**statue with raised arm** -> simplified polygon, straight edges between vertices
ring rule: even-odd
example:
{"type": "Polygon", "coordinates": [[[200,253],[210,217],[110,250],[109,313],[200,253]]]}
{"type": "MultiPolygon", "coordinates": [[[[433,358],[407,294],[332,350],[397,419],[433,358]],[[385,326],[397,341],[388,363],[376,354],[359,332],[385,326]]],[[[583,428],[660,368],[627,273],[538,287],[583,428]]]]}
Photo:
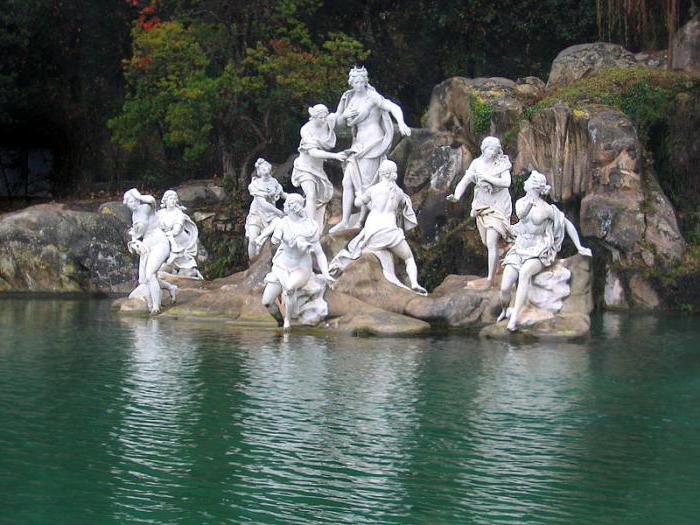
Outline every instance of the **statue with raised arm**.
{"type": "Polygon", "coordinates": [[[410,199],[396,183],[397,165],[389,159],[382,161],[377,173],[378,181],[357,198],[370,210],[364,226],[358,235],[350,241],[347,248],[336,255],[331,262],[331,274],[338,275],[353,261],[358,259],[364,250],[374,253],[380,261],[384,276],[388,281],[398,286],[410,289],[422,295],[428,292],[417,282],[417,267],[410,247],[405,238],[404,229],[412,229],[418,224],[410,199]],[[410,284],[410,288],[403,284],[397,277],[394,269],[393,254],[404,262],[410,284]],[[397,223],[397,215],[401,218],[403,229],[397,223]]]}
{"type": "Polygon", "coordinates": [[[498,138],[489,136],[483,139],[481,146],[481,155],[472,161],[464,176],[457,186],[454,193],[447,196],[447,200],[457,203],[471,183],[475,185],[470,215],[475,218],[482,243],[488,248],[488,273],[486,278],[470,282],[467,286],[484,289],[493,287],[499,256],[499,242],[502,238],[506,242],[512,239],[510,228],[510,219],[512,212],[512,205],[509,189],[511,182],[510,170],[511,166],[510,160],[503,152],[498,138]]]}
{"type": "Polygon", "coordinates": [[[324,230],[326,205],[333,197],[333,187],[324,170],[324,161],[331,159],[341,161],[345,161],[348,156],[344,153],[335,153],[330,151],[336,145],[335,124],[335,114],[329,114],[328,108],[322,104],[318,104],[308,109],[310,118],[308,122],[302,126],[300,132],[299,157],[295,160],[291,178],[292,184],[296,187],[300,187],[304,193],[306,205],[306,215],[316,221],[321,231],[324,230]]]}
{"type": "Polygon", "coordinates": [[[518,328],[519,316],[528,299],[528,293],[534,278],[544,270],[552,266],[561,247],[565,235],[569,236],[580,254],[588,257],[592,255],[591,250],[582,246],[575,227],[555,205],[547,203],[543,198],[550,190],[545,176],[534,169],[524,185],[527,194],[516,202],[516,213],[520,221],[513,226],[515,242],[506,255],[503,262],[505,267],[501,285],[501,295],[502,311],[498,320],[509,317],[507,328],[513,332],[518,328]],[[517,284],[514,306],[510,308],[512,286],[517,284]]]}
{"type": "Polygon", "coordinates": [[[177,192],[173,190],[167,190],[161,200],[161,208],[157,213],[161,228],[170,242],[170,254],[160,270],[164,273],[201,280],[203,277],[197,268],[198,236],[198,229],[196,225],[188,215],[184,213],[185,207],[180,204],[177,192]]]}
{"type": "Polygon", "coordinates": [[[320,243],[320,230],[318,224],[306,215],[303,196],[297,194],[289,194],[284,205],[285,216],[274,221],[256,240],[258,246],[262,246],[270,236],[272,244],[279,246],[272,260],[272,268],[264,280],[266,284],[261,302],[284,329],[289,329],[293,321],[301,320],[302,324],[312,324],[321,320],[327,313],[327,305],[323,299],[326,284],[320,285],[319,280],[324,283],[334,281],[329,273],[327,260],[320,243]],[[312,255],[322,273],[318,280],[314,274],[312,255]],[[285,311],[283,316],[275,301],[281,296],[285,311]],[[315,312],[307,312],[311,307],[315,312]]]}
{"type": "Polygon", "coordinates": [[[383,97],[369,84],[367,70],[363,67],[359,68],[355,67],[350,71],[348,81],[352,89],[345,92],[340,99],[336,113],[339,125],[345,125],[352,129],[353,142],[349,152],[349,156],[344,168],[342,206],[342,217],[340,222],[330,229],[330,234],[351,228],[350,219],[354,205],[361,208],[360,221],[361,223],[367,210],[357,198],[376,182],[376,175],[380,162],[385,159],[393,139],[393,128],[392,117],[396,120],[400,134],[406,136],[410,135],[410,128],[405,124],[401,108],[396,104],[383,97]]]}
{"type": "Polygon", "coordinates": [[[157,313],[161,310],[162,296],[161,288],[168,289],[174,302],[177,287],[158,278],[157,273],[163,264],[167,261],[170,254],[170,242],[161,227],[156,212],[156,201],[154,197],[142,194],[134,188],[127,191],[124,195],[123,202],[132,212],[132,226],[129,231],[131,239],[128,243],[129,252],[139,255],[138,287],[130,293],[129,298],[142,297],[147,303],[150,313],[157,313]]]}
{"type": "Polygon", "coordinates": [[[258,236],[270,225],[273,220],[284,216],[283,212],[276,207],[276,202],[280,199],[286,199],[287,195],[278,181],[272,177],[272,165],[264,159],[258,158],[255,164],[256,173],[248,187],[248,191],[253,198],[245,224],[245,236],[248,240],[248,255],[250,261],[259,254],[259,246],[255,243],[258,236]]]}

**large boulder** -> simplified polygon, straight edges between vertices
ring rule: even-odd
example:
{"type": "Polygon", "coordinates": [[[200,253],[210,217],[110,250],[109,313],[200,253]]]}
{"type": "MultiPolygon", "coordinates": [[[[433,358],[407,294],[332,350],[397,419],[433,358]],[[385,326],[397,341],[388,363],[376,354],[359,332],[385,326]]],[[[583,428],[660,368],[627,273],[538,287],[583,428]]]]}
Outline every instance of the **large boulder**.
{"type": "Polygon", "coordinates": [[[700,13],[698,13],[678,31],[674,39],[672,47],[673,52],[672,65],[673,69],[682,69],[688,71],[700,72],[700,13]]]}
{"type": "Polygon", "coordinates": [[[533,77],[527,77],[516,82],[508,79],[496,77],[471,79],[462,77],[453,77],[435,86],[432,93],[428,109],[423,118],[422,125],[434,132],[446,132],[450,134],[454,143],[464,145],[475,154],[479,151],[479,145],[484,136],[493,135],[500,137],[506,150],[512,151],[511,139],[514,139],[524,105],[534,102],[541,94],[541,81],[533,77]]]}
{"type": "Polygon", "coordinates": [[[589,76],[603,68],[612,68],[631,67],[640,65],[633,54],[620,45],[602,42],[591,43],[575,45],[567,48],[560,52],[554,60],[552,64],[547,84],[548,89],[567,85],[579,79],[589,76]]]}
{"type": "Polygon", "coordinates": [[[188,208],[196,208],[196,209],[213,207],[225,201],[228,196],[224,188],[222,180],[216,179],[197,179],[188,181],[175,188],[182,204],[188,208]]]}
{"type": "Polygon", "coordinates": [[[533,167],[546,174],[551,185],[553,200],[564,203],[580,201],[580,225],[583,236],[598,238],[611,253],[613,259],[628,267],[640,265],[652,266],[657,263],[656,252],[669,259],[678,260],[685,252],[685,243],[679,229],[673,207],[659,185],[652,167],[644,158],[643,149],[634,126],[625,115],[611,108],[591,107],[573,110],[561,103],[535,113],[530,121],[523,124],[518,138],[519,152],[513,172],[524,175],[533,167]]]}
{"type": "Polygon", "coordinates": [[[63,204],[42,204],[0,217],[0,291],[75,292],[99,292],[103,293],[126,292],[132,289],[136,282],[136,261],[126,250],[125,233],[129,225],[124,222],[121,211],[102,213],[69,209],[63,204]]]}

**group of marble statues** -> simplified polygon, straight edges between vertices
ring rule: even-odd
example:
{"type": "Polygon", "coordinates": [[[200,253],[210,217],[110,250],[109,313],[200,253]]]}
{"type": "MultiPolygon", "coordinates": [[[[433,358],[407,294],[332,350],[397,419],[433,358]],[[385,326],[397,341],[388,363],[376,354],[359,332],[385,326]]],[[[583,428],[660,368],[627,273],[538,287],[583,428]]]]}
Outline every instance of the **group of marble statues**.
{"type": "Polygon", "coordinates": [[[162,289],[168,290],[172,303],[176,300],[177,286],[168,282],[162,278],[163,274],[168,274],[195,279],[204,279],[197,267],[198,231],[196,224],[184,212],[185,208],[180,203],[177,193],[172,190],[165,191],[158,210],[154,196],[141,194],[137,189],[133,188],[124,193],[123,203],[132,211],[132,226],[129,231],[128,249],[132,253],[139,255],[138,286],[128,297],[143,297],[152,313],[159,313],[162,302],[162,289]]]}
{"type": "MultiPolygon", "coordinates": [[[[304,193],[286,193],[272,174],[272,164],[261,158],[255,162],[255,174],[248,188],[252,201],[245,225],[249,260],[256,259],[267,240],[278,247],[264,281],[262,304],[286,329],[294,323],[315,324],[328,313],[323,297],[326,287],[366,251],[378,256],[386,280],[423,296],[428,293],[418,282],[418,268],[404,232],[418,225],[410,198],[397,184],[397,165],[386,157],[394,136],[394,121],[401,135],[411,135],[399,106],[383,97],[369,84],[367,70],[355,67],[350,71],[348,81],[351,88],[343,94],[334,113],[321,103],[308,108],[309,120],[301,127],[298,151],[290,181],[304,193]],[[327,231],[334,236],[351,230],[357,233],[329,262],[319,241],[326,228],[326,208],[335,190],[324,170],[325,161],[337,161],[343,166],[341,219],[327,231]],[[337,127],[350,127],[353,143],[345,151],[335,152],[337,127]],[[408,283],[404,284],[395,273],[394,257],[403,262],[408,283]],[[278,208],[278,201],[284,201],[283,210],[278,208]]],[[[517,201],[515,209],[519,222],[511,226],[511,164],[497,137],[486,137],[481,144],[481,155],[473,161],[447,201],[458,202],[470,185],[474,185],[471,216],[475,219],[481,239],[488,251],[488,270],[486,278],[468,282],[474,289],[487,289],[494,286],[503,245],[510,245],[502,263],[504,267],[501,285],[502,312],[499,319],[508,318],[508,329],[517,330],[519,315],[526,302],[533,277],[552,265],[567,233],[581,254],[591,256],[590,250],[582,246],[573,224],[554,206],[542,199],[549,189],[545,176],[534,169],[525,183],[526,196],[517,201]],[[512,308],[511,289],[515,284],[517,288],[512,308]]],[[[201,279],[196,266],[197,229],[178,202],[177,193],[171,190],[163,195],[160,211],[156,211],[155,199],[132,189],[125,194],[124,201],[134,214],[129,250],[139,255],[139,286],[132,294],[142,294],[153,313],[160,308],[162,288],[168,290],[174,301],[177,288],[158,277],[162,271],[201,279]]]]}

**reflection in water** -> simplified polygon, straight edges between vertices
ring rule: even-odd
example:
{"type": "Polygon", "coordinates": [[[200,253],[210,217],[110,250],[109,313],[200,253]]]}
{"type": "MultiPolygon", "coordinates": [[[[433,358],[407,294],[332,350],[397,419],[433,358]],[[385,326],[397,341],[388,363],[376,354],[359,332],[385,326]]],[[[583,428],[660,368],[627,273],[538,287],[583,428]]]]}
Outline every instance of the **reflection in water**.
{"type": "Polygon", "coordinates": [[[610,316],[599,319],[594,337],[575,344],[511,344],[457,336],[404,339],[367,339],[233,330],[222,326],[153,319],[114,319],[106,301],[0,301],[0,322],[13,327],[0,338],[0,506],[18,523],[53,522],[57,507],[66,523],[322,523],[693,523],[698,511],[697,478],[700,461],[700,350],[697,345],[698,327],[694,319],[610,316]]]}

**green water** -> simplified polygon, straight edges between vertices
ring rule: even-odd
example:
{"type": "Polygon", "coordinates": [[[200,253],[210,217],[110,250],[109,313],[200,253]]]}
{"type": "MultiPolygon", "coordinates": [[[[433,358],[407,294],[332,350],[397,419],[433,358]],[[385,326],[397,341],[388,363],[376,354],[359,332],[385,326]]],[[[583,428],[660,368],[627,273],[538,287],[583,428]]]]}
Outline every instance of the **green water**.
{"type": "Polygon", "coordinates": [[[514,344],[454,336],[405,339],[384,339],[291,335],[146,319],[119,320],[111,315],[108,302],[4,299],[0,301],[0,523],[214,523],[460,523],[699,523],[700,517],[700,329],[698,319],[606,316],[598,320],[593,337],[588,342],[573,344],[514,344]]]}

